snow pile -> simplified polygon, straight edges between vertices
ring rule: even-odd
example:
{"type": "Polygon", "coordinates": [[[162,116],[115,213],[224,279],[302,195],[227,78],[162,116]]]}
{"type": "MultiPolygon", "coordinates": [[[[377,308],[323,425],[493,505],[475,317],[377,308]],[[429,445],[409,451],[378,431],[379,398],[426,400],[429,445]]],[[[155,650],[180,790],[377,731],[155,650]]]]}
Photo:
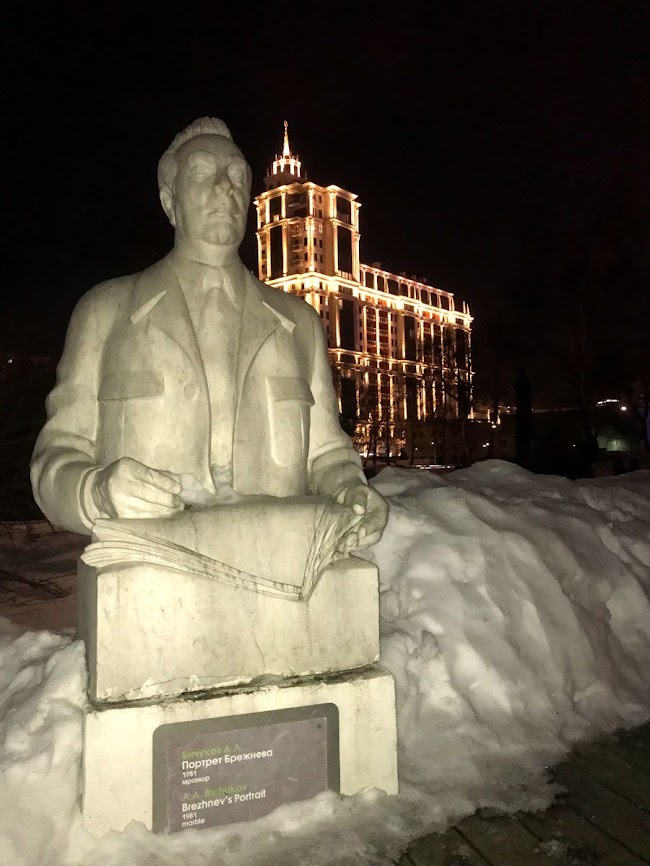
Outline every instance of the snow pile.
{"type": "Polygon", "coordinates": [[[486,805],[508,810],[546,805],[552,792],[544,777],[545,764],[558,760],[574,741],[647,720],[650,709],[650,473],[576,483],[557,478],[540,478],[503,462],[491,461],[442,477],[409,470],[385,469],[373,483],[391,502],[390,520],[383,539],[366,555],[380,564],[383,662],[396,676],[402,794],[392,798],[373,792],[342,800],[328,793],[311,802],[287,806],[252,824],[154,837],[137,824],[97,841],[83,833],[76,810],[84,680],[81,644],[47,632],[23,634],[0,622],[0,860],[21,866],[64,863],[79,866],[308,866],[387,866],[395,861],[412,836],[425,834],[486,805]],[[66,859],[60,859],[70,827],[74,828],[66,859]]]}
{"type": "Polygon", "coordinates": [[[404,470],[386,470],[379,475],[375,487],[391,501],[390,530],[371,553],[381,569],[382,663],[392,671],[397,683],[402,778],[427,789],[445,802],[463,795],[469,804],[516,808],[522,799],[534,803],[542,765],[560,758],[572,741],[645,721],[650,714],[650,473],[578,483],[555,477],[539,477],[501,461],[489,461],[440,478],[404,470]]]}
{"type": "Polygon", "coordinates": [[[16,866],[38,866],[57,863],[67,846],[70,827],[78,818],[78,791],[86,681],[83,643],[67,637],[43,631],[23,633],[4,619],[0,619],[0,863],[16,866]]]}

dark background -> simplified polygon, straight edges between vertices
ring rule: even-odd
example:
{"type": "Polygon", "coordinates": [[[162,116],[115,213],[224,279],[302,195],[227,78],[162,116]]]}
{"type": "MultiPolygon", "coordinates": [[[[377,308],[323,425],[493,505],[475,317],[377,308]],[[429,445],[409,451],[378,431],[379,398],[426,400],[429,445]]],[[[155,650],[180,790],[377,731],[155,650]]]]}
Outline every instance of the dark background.
{"type": "MultiPolygon", "coordinates": [[[[479,388],[509,398],[512,376],[522,369],[530,376],[537,401],[574,401],[566,372],[581,345],[578,366],[588,366],[593,390],[606,397],[647,363],[650,110],[650,4],[644,0],[488,0],[393,4],[389,14],[370,2],[182,5],[64,1],[54,4],[4,3],[1,50],[3,58],[2,137],[4,208],[0,349],[59,356],[71,307],[89,286],[109,277],[139,270],[166,253],[173,236],[157,201],[156,162],[174,135],[195,117],[209,114],[224,118],[253,168],[255,192],[261,191],[264,173],[281,144],[283,119],[289,120],[291,142],[313,181],[352,189],[362,203],[362,260],[425,278],[468,302],[475,317],[474,342],[479,388]]],[[[256,270],[253,212],[242,256],[256,270]]]]}

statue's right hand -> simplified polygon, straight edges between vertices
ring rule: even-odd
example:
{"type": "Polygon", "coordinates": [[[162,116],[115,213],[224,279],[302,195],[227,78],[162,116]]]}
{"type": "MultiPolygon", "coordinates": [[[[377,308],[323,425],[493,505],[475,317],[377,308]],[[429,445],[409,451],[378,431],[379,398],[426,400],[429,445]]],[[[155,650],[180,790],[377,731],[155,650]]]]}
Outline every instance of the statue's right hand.
{"type": "Polygon", "coordinates": [[[165,473],[152,469],[133,459],[124,456],[98,472],[92,483],[91,494],[95,505],[101,514],[110,517],[133,518],[147,518],[168,517],[182,510],[184,506],[179,497],[181,486],[180,480],[171,473],[165,473]]]}

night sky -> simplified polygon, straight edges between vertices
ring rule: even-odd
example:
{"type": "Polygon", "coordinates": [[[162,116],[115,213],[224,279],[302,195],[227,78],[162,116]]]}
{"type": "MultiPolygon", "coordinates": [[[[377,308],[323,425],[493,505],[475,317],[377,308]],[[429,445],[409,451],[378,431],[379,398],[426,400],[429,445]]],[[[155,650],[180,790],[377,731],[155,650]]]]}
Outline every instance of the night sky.
{"type": "MultiPolygon", "coordinates": [[[[522,364],[543,387],[545,362],[566,343],[561,321],[585,314],[595,343],[610,352],[647,343],[650,203],[650,3],[645,0],[525,0],[395,4],[392,13],[378,13],[376,2],[233,4],[185,4],[164,12],[166,4],[62,2],[54,4],[5,3],[2,28],[4,209],[1,349],[59,355],[72,305],[93,283],[145,267],[168,251],[173,236],[157,200],[156,161],[176,133],[194,118],[208,114],[224,118],[253,169],[253,193],[262,190],[264,172],[281,144],[283,119],[289,120],[292,147],[315,182],[337,184],[358,194],[362,206],[362,260],[424,278],[468,301],[475,316],[476,365],[484,378],[506,358],[510,372],[522,364]]],[[[245,263],[256,268],[253,212],[242,253],[245,263]]]]}

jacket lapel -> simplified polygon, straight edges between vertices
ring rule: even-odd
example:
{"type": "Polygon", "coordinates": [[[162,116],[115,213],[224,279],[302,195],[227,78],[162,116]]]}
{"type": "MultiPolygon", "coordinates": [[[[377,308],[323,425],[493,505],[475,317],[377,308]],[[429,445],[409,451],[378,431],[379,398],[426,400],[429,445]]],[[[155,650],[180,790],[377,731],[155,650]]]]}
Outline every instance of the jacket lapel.
{"type": "Polygon", "coordinates": [[[131,321],[135,326],[141,321],[146,321],[160,329],[183,350],[195,368],[203,374],[203,366],[196,337],[182,290],[175,274],[169,262],[169,257],[164,257],[161,261],[144,271],[137,280],[135,285],[130,316],[131,321]]]}
{"type": "Polygon", "coordinates": [[[252,275],[246,269],[246,288],[242,319],[242,325],[237,370],[237,380],[238,394],[237,405],[239,405],[247,373],[254,358],[262,345],[268,338],[281,324],[280,316],[273,312],[272,308],[264,302],[260,292],[252,275]]]}
{"type": "MultiPolygon", "coordinates": [[[[144,320],[159,328],[182,349],[200,374],[200,379],[205,382],[205,373],[197,341],[183,293],[175,273],[166,257],[142,273],[135,283],[130,317],[134,326],[144,320]]],[[[269,289],[265,296],[261,293],[266,287],[258,282],[247,269],[243,268],[245,291],[237,367],[237,405],[239,405],[247,373],[260,348],[272,333],[282,326],[291,334],[295,324],[281,304],[275,291],[269,289]]]]}

